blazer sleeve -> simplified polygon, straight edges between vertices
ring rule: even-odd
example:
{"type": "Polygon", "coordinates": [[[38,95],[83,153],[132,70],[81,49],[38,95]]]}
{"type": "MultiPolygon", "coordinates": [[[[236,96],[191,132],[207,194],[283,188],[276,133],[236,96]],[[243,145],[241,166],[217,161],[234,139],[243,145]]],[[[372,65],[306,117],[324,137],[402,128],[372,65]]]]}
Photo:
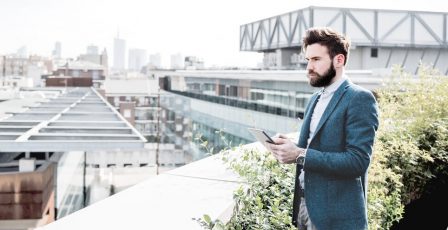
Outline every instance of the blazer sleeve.
{"type": "Polygon", "coordinates": [[[345,125],[345,147],[343,152],[324,152],[310,148],[307,151],[304,167],[304,171],[313,171],[341,177],[357,177],[365,174],[369,166],[376,132],[378,125],[378,110],[376,101],[372,93],[368,91],[358,91],[351,99],[348,105],[347,109],[345,125]]]}

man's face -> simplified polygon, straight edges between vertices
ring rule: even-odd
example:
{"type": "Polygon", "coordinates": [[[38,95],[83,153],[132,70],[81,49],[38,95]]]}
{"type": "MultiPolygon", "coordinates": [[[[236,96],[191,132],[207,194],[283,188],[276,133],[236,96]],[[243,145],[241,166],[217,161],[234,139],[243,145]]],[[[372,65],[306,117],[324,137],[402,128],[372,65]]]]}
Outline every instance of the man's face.
{"type": "Polygon", "coordinates": [[[305,57],[308,61],[307,67],[309,82],[311,86],[316,87],[325,87],[331,84],[333,79],[336,75],[336,71],[333,64],[333,60],[330,58],[327,47],[323,46],[319,44],[315,43],[316,44],[309,45],[306,50],[305,57]]]}

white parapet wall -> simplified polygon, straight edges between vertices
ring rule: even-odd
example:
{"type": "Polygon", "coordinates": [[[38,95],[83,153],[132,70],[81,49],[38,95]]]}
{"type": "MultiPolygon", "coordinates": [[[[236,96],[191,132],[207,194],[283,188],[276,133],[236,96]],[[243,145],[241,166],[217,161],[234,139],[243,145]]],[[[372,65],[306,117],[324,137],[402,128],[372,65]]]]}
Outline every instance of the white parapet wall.
{"type": "MultiPolygon", "coordinates": [[[[222,154],[217,154],[189,164],[185,166],[160,174],[114,195],[40,228],[40,230],[49,230],[62,229],[66,230],[93,229],[161,229],[203,229],[194,218],[202,218],[204,214],[209,215],[213,220],[218,219],[224,222],[228,221],[232,214],[234,204],[233,197],[234,191],[244,183],[238,175],[228,168],[222,160],[222,154]]],[[[265,148],[259,143],[253,143],[240,148],[265,148]]],[[[238,155],[238,150],[231,153],[233,157],[238,155]]]]}

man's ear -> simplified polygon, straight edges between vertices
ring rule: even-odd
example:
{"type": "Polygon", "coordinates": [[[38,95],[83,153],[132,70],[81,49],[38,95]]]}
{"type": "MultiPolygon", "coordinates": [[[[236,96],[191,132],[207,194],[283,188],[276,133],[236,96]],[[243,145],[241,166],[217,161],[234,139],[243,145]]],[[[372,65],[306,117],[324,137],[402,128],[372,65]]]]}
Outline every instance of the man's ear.
{"type": "Polygon", "coordinates": [[[339,54],[335,56],[334,59],[335,59],[334,62],[335,67],[343,67],[344,65],[345,60],[345,56],[343,54],[339,54]]]}

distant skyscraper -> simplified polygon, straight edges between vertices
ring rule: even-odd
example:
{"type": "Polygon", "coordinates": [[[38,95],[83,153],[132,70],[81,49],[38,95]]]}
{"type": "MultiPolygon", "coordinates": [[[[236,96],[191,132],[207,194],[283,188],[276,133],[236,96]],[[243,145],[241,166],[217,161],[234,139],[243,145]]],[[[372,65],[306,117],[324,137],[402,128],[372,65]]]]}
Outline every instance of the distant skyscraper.
{"type": "Polygon", "coordinates": [[[148,67],[152,69],[160,69],[161,67],[161,57],[160,53],[155,53],[157,54],[151,54],[149,58],[149,65],[148,67]]]}
{"type": "Polygon", "coordinates": [[[184,67],[184,60],[183,56],[179,53],[171,55],[171,68],[174,69],[183,69],[184,67]]]}
{"type": "Polygon", "coordinates": [[[98,46],[93,45],[89,45],[88,47],[87,45],[87,50],[86,54],[89,55],[97,55],[99,54],[98,50],[98,46]]]}
{"type": "Polygon", "coordinates": [[[58,59],[62,58],[61,57],[61,50],[62,52],[61,42],[56,42],[53,50],[52,53],[53,58],[58,59]]]}
{"type": "Polygon", "coordinates": [[[27,47],[25,46],[23,46],[19,48],[16,53],[17,57],[22,58],[27,58],[27,47]]]}
{"type": "Polygon", "coordinates": [[[204,67],[204,63],[202,59],[195,56],[187,56],[186,58],[185,56],[185,60],[184,65],[185,63],[185,69],[203,69],[204,67]]]}
{"type": "Polygon", "coordinates": [[[129,70],[140,71],[140,70],[143,66],[147,64],[147,54],[146,50],[142,49],[131,49],[129,50],[128,63],[128,68],[129,70]]]}
{"type": "Polygon", "coordinates": [[[105,47],[100,57],[100,64],[105,67],[104,70],[104,76],[107,77],[108,75],[108,68],[109,70],[108,61],[108,55],[106,49],[105,47]]]}
{"type": "Polygon", "coordinates": [[[87,47],[87,52],[86,54],[82,54],[78,56],[77,60],[80,61],[86,62],[90,62],[95,64],[104,66],[106,70],[108,67],[108,57],[106,49],[103,50],[101,54],[99,54],[98,49],[100,49],[96,46],[91,45],[87,47]]]}
{"type": "Polygon", "coordinates": [[[107,70],[108,64],[108,56],[107,51],[104,47],[104,49],[101,55],[101,59],[100,64],[106,67],[106,71],[107,70]]]}
{"type": "Polygon", "coordinates": [[[126,42],[124,39],[120,39],[117,34],[117,36],[114,40],[114,63],[113,67],[118,70],[124,70],[125,68],[125,62],[126,42]]]}

